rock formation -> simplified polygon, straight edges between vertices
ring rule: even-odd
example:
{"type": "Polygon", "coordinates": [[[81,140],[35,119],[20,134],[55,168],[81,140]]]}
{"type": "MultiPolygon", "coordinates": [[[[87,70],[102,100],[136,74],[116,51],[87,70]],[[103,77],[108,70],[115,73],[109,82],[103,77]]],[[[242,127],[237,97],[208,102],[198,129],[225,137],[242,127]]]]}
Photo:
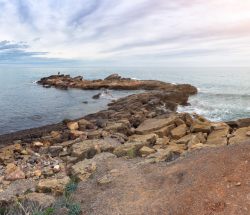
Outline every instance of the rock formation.
{"type": "MultiPolygon", "coordinates": [[[[82,208],[85,214],[115,214],[119,213],[125,214],[150,214],[185,214],[189,209],[191,214],[212,214],[217,211],[226,211],[225,192],[225,187],[221,188],[218,180],[231,180],[227,185],[233,187],[242,181],[239,175],[235,173],[236,179],[230,179],[230,174],[225,176],[216,167],[214,173],[210,167],[206,167],[204,149],[209,155],[210,161],[214,159],[213,152],[230,151],[230,155],[234,146],[238,157],[240,152],[236,145],[250,140],[250,129],[246,119],[233,123],[211,122],[198,114],[176,113],[177,105],[187,105],[189,96],[197,92],[196,88],[190,85],[173,85],[155,81],[137,81],[122,78],[117,75],[113,75],[103,80],[87,81],[81,77],[73,78],[63,75],[59,75],[41,79],[40,84],[65,88],[72,87],[84,89],[98,89],[102,88],[117,89],[140,89],[151,90],[141,93],[132,95],[116,100],[109,104],[108,109],[71,121],[65,121],[61,126],[54,130],[49,129],[35,135],[17,136],[22,138],[12,140],[0,149],[0,204],[8,204],[17,198],[34,198],[44,204],[44,198],[51,202],[56,197],[64,192],[64,188],[73,176],[80,184],[80,189],[76,195],[76,199],[83,198],[82,208]],[[201,180],[207,181],[205,173],[196,170],[196,166],[201,171],[203,166],[209,174],[215,174],[217,180],[215,185],[207,184],[216,194],[214,199],[209,199],[210,193],[201,195],[195,184],[197,179],[197,186],[205,187],[201,180]],[[178,208],[175,202],[175,197],[179,199],[182,208],[178,208]],[[189,197],[188,185],[197,192],[191,192],[189,197]],[[179,189],[183,191],[183,199],[180,194],[176,194],[179,189]],[[175,161],[170,168],[165,164],[175,161]],[[198,201],[196,195],[201,197],[198,203],[193,201],[198,201]],[[216,151],[216,147],[226,147],[216,151]],[[113,185],[116,193],[111,192],[113,185]],[[100,203],[96,208],[95,201],[100,203]],[[169,190],[164,190],[165,185],[169,190]],[[111,202],[106,202],[108,197],[111,202]],[[184,167],[187,160],[187,168],[184,167]],[[33,194],[27,194],[27,190],[33,194]],[[184,203],[191,206],[183,206],[184,203]],[[198,154],[192,158],[193,154],[198,154]],[[197,212],[195,208],[197,203],[197,212]]],[[[246,170],[249,166],[249,153],[244,152],[240,168],[246,170]]],[[[246,202],[244,211],[250,211],[247,196],[240,195],[236,197],[246,202]]],[[[220,154],[215,158],[220,162],[220,154]]],[[[229,210],[228,214],[235,214],[229,210]]],[[[247,145],[245,150],[250,150],[247,145]]]]}

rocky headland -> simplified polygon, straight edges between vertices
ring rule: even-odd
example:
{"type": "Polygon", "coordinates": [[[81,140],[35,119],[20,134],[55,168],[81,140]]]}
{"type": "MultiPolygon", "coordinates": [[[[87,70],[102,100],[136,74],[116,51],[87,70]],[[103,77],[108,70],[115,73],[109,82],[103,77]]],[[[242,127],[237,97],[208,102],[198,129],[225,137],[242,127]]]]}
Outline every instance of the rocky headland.
{"type": "MultiPolygon", "coordinates": [[[[131,95],[111,102],[107,109],[76,120],[68,121],[46,127],[0,136],[1,147],[0,152],[0,202],[2,206],[7,206],[18,199],[36,202],[45,207],[55,204],[57,198],[65,193],[65,188],[73,178],[78,184],[78,188],[72,197],[79,203],[83,214],[167,214],[171,215],[200,214],[250,214],[250,186],[249,182],[250,174],[250,144],[250,119],[242,119],[232,122],[212,122],[197,114],[181,113],[176,112],[178,105],[188,105],[188,97],[197,93],[197,88],[188,84],[176,85],[158,81],[145,81],[123,78],[115,74],[103,80],[84,80],[81,76],[73,78],[67,75],[55,75],[41,79],[38,83],[47,88],[54,87],[62,89],[75,88],[86,90],[97,89],[146,90],[140,93],[131,95]]],[[[62,207],[57,213],[63,214],[63,208],[66,215],[70,209],[62,207]]]]}

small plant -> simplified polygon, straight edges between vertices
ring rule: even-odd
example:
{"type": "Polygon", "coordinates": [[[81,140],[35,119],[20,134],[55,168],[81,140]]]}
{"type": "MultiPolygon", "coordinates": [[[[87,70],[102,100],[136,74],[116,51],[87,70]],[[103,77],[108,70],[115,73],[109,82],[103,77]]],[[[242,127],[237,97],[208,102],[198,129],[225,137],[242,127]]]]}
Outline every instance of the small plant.
{"type": "Polygon", "coordinates": [[[71,195],[71,194],[77,190],[77,188],[78,184],[77,184],[76,180],[72,179],[66,186],[65,189],[64,194],[66,197],[71,195]]]}
{"type": "Polygon", "coordinates": [[[80,204],[77,203],[73,201],[72,195],[77,189],[78,184],[76,180],[73,177],[70,182],[66,185],[65,190],[63,196],[58,199],[57,200],[52,206],[44,208],[39,203],[28,200],[18,201],[14,202],[11,204],[7,206],[0,207],[0,215],[51,215],[58,214],[55,212],[57,212],[62,208],[67,208],[68,210],[68,215],[80,215],[81,213],[81,209],[80,204]]]}
{"type": "Polygon", "coordinates": [[[18,201],[14,202],[10,205],[7,207],[3,207],[0,214],[3,215],[51,215],[55,212],[54,211],[53,207],[45,208],[40,205],[39,204],[39,203],[27,200],[22,200],[24,201],[18,201]]]}
{"type": "Polygon", "coordinates": [[[68,206],[69,211],[68,215],[80,215],[81,213],[81,208],[79,204],[77,203],[73,203],[68,206]]]}

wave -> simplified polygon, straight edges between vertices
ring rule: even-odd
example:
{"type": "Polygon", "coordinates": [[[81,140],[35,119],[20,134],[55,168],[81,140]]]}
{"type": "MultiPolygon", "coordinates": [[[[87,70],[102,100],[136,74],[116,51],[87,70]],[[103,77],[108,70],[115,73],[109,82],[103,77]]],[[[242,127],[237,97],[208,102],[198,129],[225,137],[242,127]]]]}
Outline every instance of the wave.
{"type": "Polygon", "coordinates": [[[201,91],[197,94],[201,96],[205,95],[203,96],[218,97],[240,97],[247,98],[249,97],[250,99],[250,94],[234,93],[220,93],[204,92],[201,91]]]}

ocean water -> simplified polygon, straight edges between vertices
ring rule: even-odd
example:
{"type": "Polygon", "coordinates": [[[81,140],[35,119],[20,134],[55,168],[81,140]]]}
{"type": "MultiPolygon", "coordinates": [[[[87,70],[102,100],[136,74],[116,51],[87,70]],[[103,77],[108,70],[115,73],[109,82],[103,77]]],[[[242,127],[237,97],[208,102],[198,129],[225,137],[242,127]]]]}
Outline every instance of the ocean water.
{"type": "Polygon", "coordinates": [[[199,95],[192,96],[189,101],[191,105],[186,107],[179,107],[179,111],[194,112],[201,114],[212,120],[219,121],[235,120],[239,118],[250,117],[250,68],[165,68],[126,67],[110,67],[60,68],[18,67],[0,66],[0,134],[6,133],[44,125],[59,122],[64,119],[74,119],[99,110],[104,109],[111,100],[134,93],[127,91],[111,91],[112,96],[102,96],[100,100],[93,100],[91,97],[101,91],[86,91],[73,89],[66,91],[52,88],[46,89],[36,84],[36,81],[45,76],[55,74],[59,71],[65,74],[69,74],[73,76],[82,75],[87,79],[103,78],[113,73],[118,73],[125,77],[141,79],[154,79],[174,83],[190,83],[199,88],[199,95]]]}

